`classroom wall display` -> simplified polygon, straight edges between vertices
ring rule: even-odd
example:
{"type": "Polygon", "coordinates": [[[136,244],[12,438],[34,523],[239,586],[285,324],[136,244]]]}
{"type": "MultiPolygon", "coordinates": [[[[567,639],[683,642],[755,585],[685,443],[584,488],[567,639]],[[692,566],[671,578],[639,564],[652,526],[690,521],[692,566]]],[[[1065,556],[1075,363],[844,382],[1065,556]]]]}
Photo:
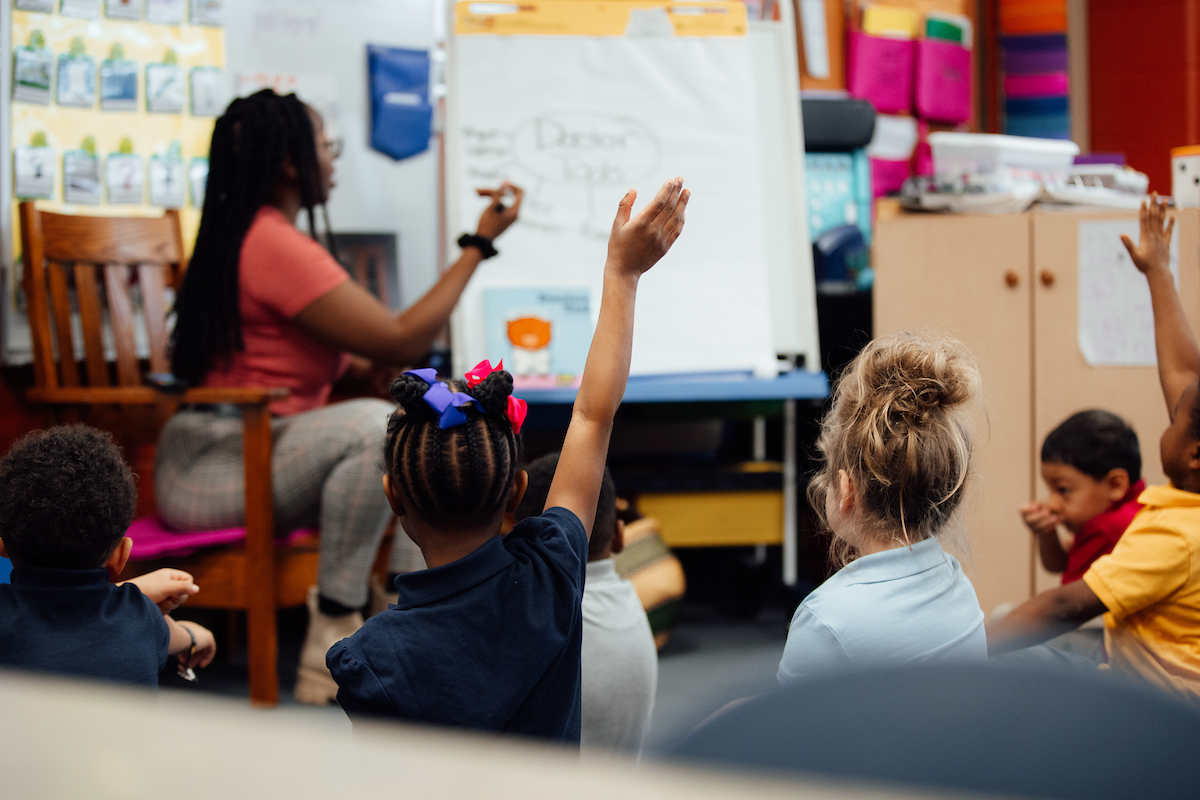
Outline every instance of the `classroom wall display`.
{"type": "Polygon", "coordinates": [[[141,156],[128,152],[117,152],[109,155],[105,161],[105,180],[107,200],[110,205],[140,205],[143,201],[143,189],[145,181],[144,165],[141,156]]]}
{"type": "Polygon", "coordinates": [[[96,19],[100,17],[101,13],[101,0],[61,0],[60,12],[62,16],[83,19],[96,19]]]}
{"type": "Polygon", "coordinates": [[[209,172],[209,158],[196,157],[191,160],[188,169],[189,193],[192,206],[200,211],[204,206],[206,185],[209,172]]]}
{"type": "Polygon", "coordinates": [[[186,201],[188,186],[187,169],[181,157],[179,145],[175,142],[166,154],[151,156],[149,163],[149,201],[151,205],[162,208],[178,209],[183,207],[186,201]]]}
{"type": "Polygon", "coordinates": [[[143,12],[143,0],[106,0],[105,9],[106,16],[112,19],[133,20],[140,20],[143,12]]]}
{"type": "Polygon", "coordinates": [[[184,111],[187,95],[187,79],[183,70],[177,62],[174,51],[168,51],[164,63],[151,63],[146,66],[146,102],[147,110],[153,113],[180,114],[184,111]]]}
{"type": "Polygon", "coordinates": [[[63,182],[64,202],[72,204],[99,205],[102,200],[100,161],[95,151],[95,143],[93,137],[88,137],[77,150],[66,151],[63,157],[63,182]]]}
{"type": "Polygon", "coordinates": [[[56,0],[16,0],[15,4],[15,8],[20,10],[43,13],[53,13],[56,0]]]}
{"type": "Polygon", "coordinates": [[[104,0],[99,18],[87,19],[26,11],[20,3],[12,6],[9,44],[14,66],[14,90],[7,133],[15,147],[0,185],[0,205],[8,204],[3,226],[3,355],[7,364],[29,361],[28,333],[19,286],[21,247],[16,200],[36,196],[42,209],[77,214],[160,215],[164,207],[180,207],[185,242],[193,242],[199,221],[199,207],[189,203],[189,165],[207,156],[214,118],[188,114],[188,77],[193,68],[223,69],[225,65],[225,29],[188,23],[174,26],[153,23],[142,17],[147,5],[138,0],[128,3],[104,0]],[[154,78],[154,95],[149,92],[148,68],[160,65],[172,67],[154,78]],[[32,146],[37,135],[42,147],[32,146]]]}
{"type": "Polygon", "coordinates": [[[38,105],[49,105],[51,98],[52,75],[54,64],[54,52],[44,46],[45,39],[42,31],[34,29],[30,32],[27,45],[14,42],[13,52],[14,64],[13,87],[13,101],[38,105]]]}
{"type": "Polygon", "coordinates": [[[124,46],[117,42],[112,46],[109,58],[101,62],[99,87],[101,110],[106,111],[137,111],[138,105],[140,68],[136,62],[124,58],[124,46]]]}
{"type": "Polygon", "coordinates": [[[186,0],[146,0],[146,18],[148,22],[167,25],[181,25],[184,21],[186,0]]]}
{"type": "Polygon", "coordinates": [[[96,87],[97,81],[96,60],[85,53],[83,38],[77,37],[72,41],[70,53],[59,54],[58,60],[56,100],[59,105],[92,108],[96,102],[96,87]]]}
{"type": "Polygon", "coordinates": [[[18,199],[34,199],[49,198],[53,195],[55,176],[55,151],[44,144],[45,138],[35,138],[32,144],[19,145],[14,148],[14,168],[15,182],[14,191],[18,199]]]}
{"type": "Polygon", "coordinates": [[[225,4],[224,0],[191,0],[190,8],[191,14],[191,22],[195,24],[213,26],[220,26],[224,24],[224,18],[225,4]]]}
{"type": "MultiPolygon", "coordinates": [[[[801,202],[798,220],[772,218],[768,200],[789,208],[789,191],[803,192],[802,147],[795,129],[797,187],[789,188],[783,164],[764,162],[765,136],[788,130],[779,99],[763,87],[779,84],[777,63],[758,62],[743,3],[651,3],[594,5],[552,0],[510,13],[474,13],[478,5],[465,0],[452,9],[447,106],[447,197],[451,232],[472,224],[483,205],[474,188],[511,180],[527,190],[521,218],[498,244],[501,254],[479,267],[454,316],[454,371],[459,374],[484,357],[496,361],[496,323],[484,331],[491,294],[501,289],[542,291],[547,297],[589,289],[590,308],[598,308],[607,240],[618,202],[631,186],[638,190],[637,210],[652,199],[665,179],[682,175],[693,194],[686,231],[651,277],[641,283],[631,374],[641,376],[723,372],[774,376],[779,369],[774,323],[778,314],[805,318],[813,348],[799,348],[810,368],[817,368],[814,309],[793,293],[788,312],[772,303],[772,261],[781,260],[794,275],[806,269],[811,293],[811,261],[801,202]],[[791,252],[774,252],[770,238],[785,238],[795,230],[804,241],[791,252]],[[774,184],[768,170],[782,177],[774,184]]],[[[795,122],[799,125],[798,92],[792,91],[795,122]]],[[[787,74],[795,81],[794,52],[787,74]]],[[[521,357],[540,367],[532,351],[521,357]]],[[[532,311],[522,319],[546,318],[532,311]]]]}

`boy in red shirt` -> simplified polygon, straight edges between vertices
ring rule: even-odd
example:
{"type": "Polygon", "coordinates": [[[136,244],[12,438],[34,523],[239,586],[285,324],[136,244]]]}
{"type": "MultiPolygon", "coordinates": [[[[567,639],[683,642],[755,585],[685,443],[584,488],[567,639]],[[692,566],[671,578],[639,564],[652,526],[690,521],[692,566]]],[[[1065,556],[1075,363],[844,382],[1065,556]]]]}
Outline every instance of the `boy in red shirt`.
{"type": "Polygon", "coordinates": [[[1141,476],[1141,455],[1136,433],[1117,415],[1100,410],[1078,412],[1063,422],[1046,437],[1041,451],[1042,477],[1051,494],[1048,501],[1028,504],[1020,509],[1023,520],[1038,541],[1040,558],[1046,571],[1062,574],[1062,585],[1079,580],[1098,557],[1110,553],[1142,506],[1137,499],[1146,486],[1141,476]],[[1065,545],[1059,534],[1060,525],[1070,534],[1069,544],[1065,545]]]}

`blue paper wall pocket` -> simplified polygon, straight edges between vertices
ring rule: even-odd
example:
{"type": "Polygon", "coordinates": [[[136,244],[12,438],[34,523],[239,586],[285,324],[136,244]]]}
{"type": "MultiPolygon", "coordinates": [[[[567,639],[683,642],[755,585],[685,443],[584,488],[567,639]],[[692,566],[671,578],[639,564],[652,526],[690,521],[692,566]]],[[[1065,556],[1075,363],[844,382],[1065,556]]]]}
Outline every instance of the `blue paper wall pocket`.
{"type": "Polygon", "coordinates": [[[405,159],[423,152],[428,149],[434,110],[429,101],[429,79],[430,61],[427,51],[372,45],[368,45],[368,65],[371,93],[371,144],[372,148],[396,160],[405,159]]]}

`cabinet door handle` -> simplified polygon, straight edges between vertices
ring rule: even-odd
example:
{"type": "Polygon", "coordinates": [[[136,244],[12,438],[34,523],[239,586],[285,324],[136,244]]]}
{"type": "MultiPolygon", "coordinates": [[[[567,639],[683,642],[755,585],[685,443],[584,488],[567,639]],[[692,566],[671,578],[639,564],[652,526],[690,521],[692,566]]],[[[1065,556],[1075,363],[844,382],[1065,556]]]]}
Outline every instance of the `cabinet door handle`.
{"type": "Polygon", "coordinates": [[[1056,276],[1052,271],[1044,270],[1040,274],[1040,280],[1043,286],[1048,288],[1054,286],[1056,280],[1056,276]]]}
{"type": "Polygon", "coordinates": [[[1010,288],[1015,288],[1019,286],[1020,282],[1020,276],[1015,270],[1008,270],[1004,276],[1005,284],[1010,288]]]}

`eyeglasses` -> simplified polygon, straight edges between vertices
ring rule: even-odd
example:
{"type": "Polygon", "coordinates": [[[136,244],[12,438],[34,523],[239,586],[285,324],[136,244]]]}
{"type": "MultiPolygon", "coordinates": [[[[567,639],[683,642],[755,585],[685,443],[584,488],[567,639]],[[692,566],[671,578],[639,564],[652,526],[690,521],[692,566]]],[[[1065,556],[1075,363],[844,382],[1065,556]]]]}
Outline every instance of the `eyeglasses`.
{"type": "Polygon", "coordinates": [[[323,146],[328,152],[331,159],[337,159],[342,155],[344,147],[344,140],[340,137],[332,139],[327,139],[322,142],[323,146]]]}

